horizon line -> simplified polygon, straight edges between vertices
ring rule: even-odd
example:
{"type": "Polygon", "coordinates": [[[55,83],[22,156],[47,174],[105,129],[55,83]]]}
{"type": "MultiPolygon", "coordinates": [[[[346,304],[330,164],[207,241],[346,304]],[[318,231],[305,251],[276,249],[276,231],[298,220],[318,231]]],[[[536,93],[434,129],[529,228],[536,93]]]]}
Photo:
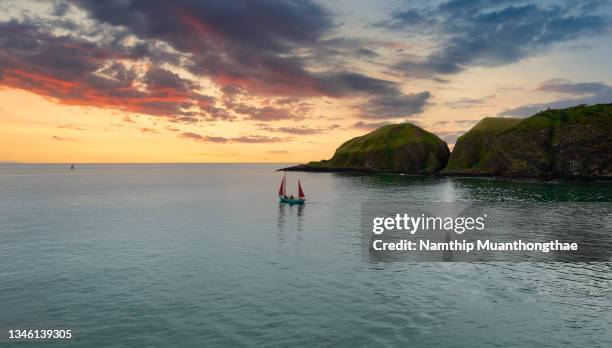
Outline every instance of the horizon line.
{"type": "Polygon", "coordinates": [[[268,162],[261,161],[257,162],[30,162],[8,161],[0,161],[0,165],[26,165],[59,164],[69,165],[74,164],[74,165],[81,164],[79,165],[92,164],[298,164],[301,162],[274,162],[276,161],[268,162]]]}

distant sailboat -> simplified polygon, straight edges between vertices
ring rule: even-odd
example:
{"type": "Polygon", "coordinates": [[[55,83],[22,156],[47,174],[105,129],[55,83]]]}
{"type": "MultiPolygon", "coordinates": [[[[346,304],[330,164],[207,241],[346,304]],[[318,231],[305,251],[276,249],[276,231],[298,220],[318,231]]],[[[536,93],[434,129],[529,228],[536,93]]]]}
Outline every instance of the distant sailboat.
{"type": "Polygon", "coordinates": [[[75,167],[73,163],[70,167],[70,170],[74,170],[75,167]]]}
{"type": "Polygon", "coordinates": [[[285,171],[278,193],[278,195],[281,203],[287,203],[292,205],[295,204],[300,204],[300,205],[305,203],[305,196],[299,180],[298,183],[298,198],[296,198],[292,195],[288,197],[286,191],[286,173],[285,171]]]}

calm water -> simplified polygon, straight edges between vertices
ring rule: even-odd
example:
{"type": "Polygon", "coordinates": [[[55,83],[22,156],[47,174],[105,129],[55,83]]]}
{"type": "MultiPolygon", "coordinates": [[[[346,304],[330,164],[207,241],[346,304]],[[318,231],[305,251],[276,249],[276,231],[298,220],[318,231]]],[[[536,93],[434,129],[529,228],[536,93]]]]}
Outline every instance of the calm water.
{"type": "Polygon", "coordinates": [[[368,263],[361,259],[360,232],[360,202],[383,198],[433,202],[542,201],[612,201],[612,183],[538,183],[469,179],[446,179],[336,174],[289,173],[289,187],[293,190],[299,176],[310,201],[303,207],[278,206],[276,195],[280,174],[273,171],[280,165],[78,165],[72,173],[66,165],[0,165],[0,328],[5,338],[9,328],[72,328],[75,338],[67,344],[47,343],[43,347],[62,346],[104,347],[241,346],[420,346],[431,345],[470,346],[612,346],[612,264],[517,263],[513,264],[425,263],[368,263]]]}

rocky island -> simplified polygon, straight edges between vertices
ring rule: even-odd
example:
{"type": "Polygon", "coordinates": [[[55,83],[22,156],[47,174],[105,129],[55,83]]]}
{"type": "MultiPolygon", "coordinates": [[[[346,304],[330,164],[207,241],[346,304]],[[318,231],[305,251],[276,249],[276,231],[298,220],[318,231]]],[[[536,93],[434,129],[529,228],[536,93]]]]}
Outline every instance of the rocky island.
{"type": "Polygon", "coordinates": [[[520,178],[563,179],[612,179],[612,104],[584,105],[563,109],[543,111],[525,119],[507,118],[485,118],[458,139],[450,158],[447,144],[434,134],[408,123],[384,126],[366,135],[349,140],[339,147],[331,159],[313,162],[283,169],[297,171],[342,171],[385,172],[413,174],[435,174],[459,176],[486,176],[520,178]]]}
{"type": "Polygon", "coordinates": [[[351,171],[374,172],[386,172],[416,174],[432,174],[441,170],[446,166],[450,153],[447,144],[436,135],[426,131],[421,128],[409,123],[403,123],[383,126],[372,132],[365,135],[348,140],[337,149],[331,159],[308,163],[285,169],[296,171],[351,171]]]}
{"type": "Polygon", "coordinates": [[[516,121],[509,119],[484,119],[469,131],[458,139],[447,167],[443,172],[447,174],[514,177],[525,178],[575,178],[612,179],[612,103],[588,106],[583,105],[564,109],[543,111],[524,119],[516,121]]]}

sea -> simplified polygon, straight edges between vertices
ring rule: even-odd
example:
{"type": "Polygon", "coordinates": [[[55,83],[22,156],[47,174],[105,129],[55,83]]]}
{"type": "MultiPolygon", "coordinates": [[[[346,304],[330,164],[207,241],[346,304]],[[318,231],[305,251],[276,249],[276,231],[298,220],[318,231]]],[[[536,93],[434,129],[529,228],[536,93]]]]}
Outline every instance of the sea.
{"type": "Polygon", "coordinates": [[[362,257],[361,210],[363,201],[447,202],[532,204],[542,202],[612,202],[612,182],[553,182],[337,173],[287,173],[288,190],[295,194],[299,179],[308,199],[304,206],[278,204],[277,192],[283,174],[275,170],[288,164],[76,164],[72,171],[69,164],[0,164],[0,346],[47,347],[415,347],[427,346],[474,347],[612,347],[612,263],[506,262],[375,262],[362,257]],[[19,329],[71,329],[71,340],[34,340],[24,345],[8,338],[8,331],[19,329]]]}

